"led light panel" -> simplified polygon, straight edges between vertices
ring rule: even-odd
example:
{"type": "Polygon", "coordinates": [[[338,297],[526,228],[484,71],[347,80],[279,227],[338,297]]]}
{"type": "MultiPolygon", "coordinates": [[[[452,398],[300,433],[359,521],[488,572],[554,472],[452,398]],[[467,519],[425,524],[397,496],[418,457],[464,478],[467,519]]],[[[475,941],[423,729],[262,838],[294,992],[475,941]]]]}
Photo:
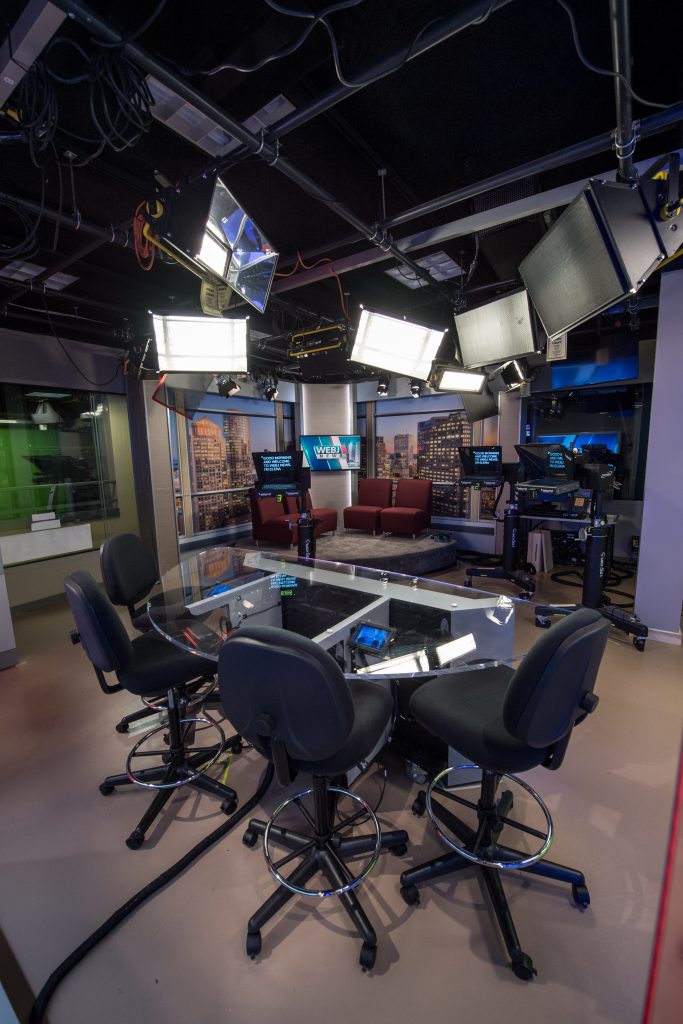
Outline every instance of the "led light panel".
{"type": "Polygon", "coordinates": [[[227,319],[212,317],[166,316],[153,315],[153,324],[160,372],[199,372],[222,373],[247,371],[247,319],[227,319]]]}
{"type": "Polygon", "coordinates": [[[479,373],[470,373],[463,370],[444,368],[441,373],[440,379],[437,375],[434,382],[436,390],[454,391],[478,394],[480,393],[486,379],[486,375],[479,373]]]}
{"type": "Polygon", "coordinates": [[[350,358],[353,361],[383,369],[396,374],[426,381],[445,332],[365,310],[363,309],[350,358]]]}
{"type": "Polygon", "coordinates": [[[482,306],[454,316],[463,365],[467,368],[507,361],[523,355],[532,354],[535,350],[535,341],[528,294],[522,290],[508,295],[482,306]]]}

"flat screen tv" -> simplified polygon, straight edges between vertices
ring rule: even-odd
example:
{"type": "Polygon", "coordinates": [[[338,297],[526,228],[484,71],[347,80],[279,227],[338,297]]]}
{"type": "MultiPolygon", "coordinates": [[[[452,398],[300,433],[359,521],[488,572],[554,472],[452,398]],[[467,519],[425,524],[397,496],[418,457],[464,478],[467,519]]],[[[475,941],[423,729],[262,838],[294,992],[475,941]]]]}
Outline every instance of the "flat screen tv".
{"type": "Polygon", "coordinates": [[[316,472],[356,470],[360,469],[360,435],[301,435],[300,443],[304,458],[304,466],[316,472]]]}
{"type": "Polygon", "coordinates": [[[576,338],[569,336],[567,359],[551,363],[551,382],[553,390],[579,387],[637,378],[639,373],[639,356],[638,338],[629,331],[600,337],[576,338]]]}
{"type": "Polygon", "coordinates": [[[560,444],[570,451],[575,450],[582,453],[585,446],[603,446],[613,453],[618,454],[620,450],[621,433],[616,431],[588,431],[575,434],[538,435],[535,441],[545,444],[560,444]]]}

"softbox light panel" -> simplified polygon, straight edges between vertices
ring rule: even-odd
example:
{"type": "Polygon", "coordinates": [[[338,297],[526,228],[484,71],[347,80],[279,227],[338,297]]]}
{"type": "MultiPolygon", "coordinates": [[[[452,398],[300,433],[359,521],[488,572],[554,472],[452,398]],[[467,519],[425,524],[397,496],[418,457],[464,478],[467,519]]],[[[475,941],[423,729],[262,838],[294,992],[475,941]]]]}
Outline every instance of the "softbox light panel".
{"type": "Polygon", "coordinates": [[[555,338],[635,293],[666,254],[641,187],[592,179],[519,266],[520,273],[548,337],[555,338]]]}

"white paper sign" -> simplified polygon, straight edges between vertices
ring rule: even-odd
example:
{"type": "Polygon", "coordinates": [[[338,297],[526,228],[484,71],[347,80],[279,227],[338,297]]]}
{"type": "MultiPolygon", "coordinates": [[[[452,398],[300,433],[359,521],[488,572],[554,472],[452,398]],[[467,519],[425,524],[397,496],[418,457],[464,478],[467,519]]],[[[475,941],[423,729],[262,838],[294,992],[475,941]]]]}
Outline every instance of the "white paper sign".
{"type": "Polygon", "coordinates": [[[565,333],[552,340],[548,339],[546,354],[547,361],[563,360],[567,358],[567,334],[565,333]]]}

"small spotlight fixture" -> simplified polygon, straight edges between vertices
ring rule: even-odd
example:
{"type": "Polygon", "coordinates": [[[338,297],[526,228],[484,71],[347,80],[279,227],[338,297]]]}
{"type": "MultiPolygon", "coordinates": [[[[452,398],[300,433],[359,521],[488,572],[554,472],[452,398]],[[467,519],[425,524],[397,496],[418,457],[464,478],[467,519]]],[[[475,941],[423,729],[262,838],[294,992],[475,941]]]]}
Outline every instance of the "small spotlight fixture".
{"type": "Polygon", "coordinates": [[[422,383],[420,381],[413,379],[410,383],[410,389],[411,397],[415,398],[419,398],[421,394],[422,383]]]}
{"type": "Polygon", "coordinates": [[[264,393],[266,400],[273,402],[278,396],[278,390],[276,382],[271,382],[266,385],[264,393]]]}
{"type": "Polygon", "coordinates": [[[220,375],[216,381],[219,395],[223,397],[231,397],[238,393],[241,389],[240,384],[236,382],[233,378],[220,375]]]}
{"type": "Polygon", "coordinates": [[[377,395],[380,397],[386,397],[388,393],[389,387],[389,378],[384,375],[379,377],[377,385],[377,395]]]}

